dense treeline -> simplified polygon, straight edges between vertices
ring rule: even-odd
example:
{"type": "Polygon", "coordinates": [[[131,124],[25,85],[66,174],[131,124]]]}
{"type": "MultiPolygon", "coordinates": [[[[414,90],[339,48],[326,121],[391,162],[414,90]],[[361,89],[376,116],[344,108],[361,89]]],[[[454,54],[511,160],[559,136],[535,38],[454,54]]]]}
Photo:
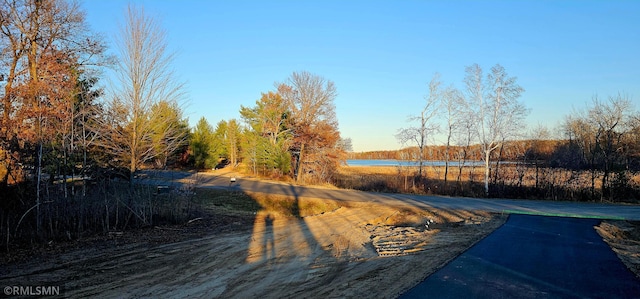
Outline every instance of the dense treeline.
{"type": "Polygon", "coordinates": [[[336,92],[333,82],[307,72],[294,72],[287,81],[276,85],[276,90],[263,93],[254,107],[241,107],[240,112],[243,121],[232,120],[219,122],[214,130],[204,117],[200,119],[194,131],[191,146],[194,165],[198,168],[214,168],[228,163],[231,167],[242,166],[243,170],[254,174],[276,178],[289,177],[297,181],[316,183],[330,182],[340,164],[344,160],[350,141],[340,138],[334,104],[336,92]]]}
{"type": "Polygon", "coordinates": [[[334,104],[337,92],[333,82],[307,72],[297,72],[258,99],[254,107],[239,107],[242,119],[222,120],[213,128],[203,116],[192,130],[182,112],[185,96],[184,84],[178,80],[172,70],[174,54],[168,52],[166,32],[155,19],[145,14],[143,8],[129,6],[114,45],[116,56],[105,55],[108,46],[102,38],[88,29],[83,11],[77,2],[62,0],[3,0],[0,4],[0,166],[0,238],[8,251],[11,243],[27,243],[55,239],[73,239],[94,233],[107,233],[134,227],[154,225],[162,221],[181,221],[191,216],[189,190],[161,197],[154,188],[134,183],[140,169],[176,167],[214,168],[226,165],[256,174],[274,177],[289,177],[301,182],[330,182],[349,145],[340,137],[334,104]],[[112,76],[103,76],[106,71],[112,72],[112,76]]]}

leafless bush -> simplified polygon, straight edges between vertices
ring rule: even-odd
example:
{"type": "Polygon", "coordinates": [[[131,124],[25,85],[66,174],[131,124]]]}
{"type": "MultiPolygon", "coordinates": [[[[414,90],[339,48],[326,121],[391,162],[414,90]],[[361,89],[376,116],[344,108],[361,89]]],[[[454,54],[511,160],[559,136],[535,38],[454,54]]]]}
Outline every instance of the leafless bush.
{"type": "Polygon", "coordinates": [[[57,185],[45,185],[43,198],[40,205],[41,228],[39,232],[36,226],[37,214],[33,212],[36,203],[33,194],[33,188],[14,187],[2,205],[0,216],[0,238],[4,244],[4,250],[9,251],[14,245],[18,247],[35,243],[55,241],[74,240],[94,235],[148,226],[182,223],[188,221],[195,211],[194,199],[195,187],[199,184],[196,176],[189,182],[166,193],[159,193],[156,185],[130,184],[129,182],[107,179],[91,183],[83,197],[82,193],[65,192],[57,185]]]}

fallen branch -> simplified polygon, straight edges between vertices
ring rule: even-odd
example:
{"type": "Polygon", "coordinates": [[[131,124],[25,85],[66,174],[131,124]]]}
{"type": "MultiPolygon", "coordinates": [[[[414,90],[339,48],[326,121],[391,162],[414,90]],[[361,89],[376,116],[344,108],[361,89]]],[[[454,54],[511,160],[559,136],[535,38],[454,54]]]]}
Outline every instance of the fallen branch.
{"type": "Polygon", "coordinates": [[[187,224],[191,224],[193,222],[198,221],[203,219],[201,217],[197,217],[199,218],[196,218],[189,220],[187,224]]]}

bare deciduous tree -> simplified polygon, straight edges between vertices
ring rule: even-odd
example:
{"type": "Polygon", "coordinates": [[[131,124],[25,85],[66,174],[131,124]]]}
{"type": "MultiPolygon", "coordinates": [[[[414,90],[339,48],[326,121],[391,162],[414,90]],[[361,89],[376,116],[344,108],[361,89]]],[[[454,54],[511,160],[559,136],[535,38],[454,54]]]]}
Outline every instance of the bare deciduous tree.
{"type": "MultiPolygon", "coordinates": [[[[542,163],[544,159],[543,142],[551,139],[551,134],[548,129],[548,128],[542,125],[537,125],[539,126],[535,128],[530,132],[531,138],[531,142],[530,147],[527,151],[523,157],[532,160],[535,168],[535,189],[539,188],[540,176],[540,169],[543,164],[542,163]]],[[[549,157],[546,157],[548,161],[549,157]]],[[[527,162],[531,164],[531,161],[527,162]]]]}
{"type": "MultiPolygon", "coordinates": [[[[472,144],[476,139],[477,130],[475,128],[476,124],[473,119],[472,114],[467,101],[462,102],[460,108],[459,114],[458,130],[455,135],[455,142],[459,145],[458,150],[455,154],[455,157],[458,162],[458,172],[457,179],[462,189],[462,178],[463,170],[468,159],[474,155],[472,148],[472,144]]],[[[472,162],[469,172],[469,180],[473,182],[476,164],[472,162]]]]}
{"type": "Polygon", "coordinates": [[[472,110],[476,124],[477,134],[483,155],[482,159],[485,165],[485,194],[489,195],[489,178],[491,166],[490,162],[492,152],[500,147],[505,140],[517,137],[524,119],[528,112],[527,108],[518,100],[524,89],[516,83],[517,77],[509,77],[504,68],[499,64],[494,66],[484,82],[483,72],[479,65],[475,64],[466,68],[467,74],[465,80],[469,105],[472,110]]]}
{"type": "Polygon", "coordinates": [[[438,130],[438,126],[433,121],[437,114],[440,95],[440,76],[437,72],[433,77],[429,84],[429,93],[425,98],[426,102],[419,115],[409,117],[409,122],[417,122],[418,126],[400,129],[396,135],[396,137],[402,144],[406,144],[409,142],[413,142],[418,148],[418,156],[416,158],[418,162],[418,176],[422,178],[424,161],[424,150],[427,144],[429,136],[438,130]]]}
{"type": "MultiPolygon", "coordinates": [[[[606,198],[613,199],[615,190],[612,185],[612,172],[624,176],[624,172],[628,170],[630,158],[635,154],[628,151],[636,145],[634,122],[634,112],[631,102],[625,95],[610,96],[605,102],[595,96],[588,110],[579,110],[566,117],[563,126],[564,133],[569,141],[568,149],[574,149],[562,157],[562,165],[569,168],[588,168],[590,172],[590,191],[592,200],[598,198],[596,180],[601,179],[599,199],[603,200],[606,198]]],[[[619,184],[626,184],[621,176],[617,180],[619,184]]]]}
{"type": "Polygon", "coordinates": [[[346,152],[353,152],[352,138],[341,138],[338,142],[337,146],[346,152]]]}
{"type": "MultiPolygon", "coordinates": [[[[99,129],[101,133],[101,146],[115,157],[114,161],[122,166],[127,167],[132,175],[143,163],[153,159],[159,154],[153,143],[155,130],[159,125],[150,120],[157,121],[161,118],[155,116],[152,106],[163,101],[174,107],[180,107],[179,103],[184,99],[183,84],[177,80],[171,68],[174,55],[168,52],[166,38],[166,33],[160,26],[158,21],[146,15],[143,10],[130,5],[126,12],[125,23],[122,27],[116,42],[119,53],[118,62],[116,67],[117,83],[112,84],[107,105],[110,112],[110,117],[105,118],[99,129]]],[[[167,136],[159,139],[156,135],[155,140],[183,140],[178,136],[167,136]]],[[[171,130],[168,134],[173,134],[177,130],[171,130]]]]}
{"type": "Polygon", "coordinates": [[[601,182],[602,190],[601,200],[608,196],[612,199],[612,195],[610,183],[610,176],[616,165],[624,164],[620,160],[622,156],[623,148],[623,136],[628,130],[632,103],[625,97],[619,94],[615,97],[609,97],[608,101],[604,102],[595,97],[593,101],[593,107],[589,110],[587,121],[591,122],[592,126],[595,130],[595,152],[601,161],[600,167],[603,173],[601,182]]]}
{"type": "Polygon", "coordinates": [[[450,154],[450,150],[452,139],[454,136],[460,129],[463,122],[463,113],[465,106],[464,98],[460,91],[453,86],[449,86],[444,91],[440,100],[445,112],[444,116],[446,124],[446,132],[445,151],[444,156],[445,160],[444,183],[445,192],[447,188],[450,154]]]}

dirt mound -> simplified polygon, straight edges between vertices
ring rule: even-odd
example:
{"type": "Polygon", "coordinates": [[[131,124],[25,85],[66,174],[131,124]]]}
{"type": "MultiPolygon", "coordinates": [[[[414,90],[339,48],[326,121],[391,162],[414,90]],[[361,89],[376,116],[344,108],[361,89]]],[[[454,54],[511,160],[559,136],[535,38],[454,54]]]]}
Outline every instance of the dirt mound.
{"type": "Polygon", "coordinates": [[[595,227],[597,231],[609,245],[625,265],[640,278],[640,221],[602,221],[601,224],[595,227]]]}

